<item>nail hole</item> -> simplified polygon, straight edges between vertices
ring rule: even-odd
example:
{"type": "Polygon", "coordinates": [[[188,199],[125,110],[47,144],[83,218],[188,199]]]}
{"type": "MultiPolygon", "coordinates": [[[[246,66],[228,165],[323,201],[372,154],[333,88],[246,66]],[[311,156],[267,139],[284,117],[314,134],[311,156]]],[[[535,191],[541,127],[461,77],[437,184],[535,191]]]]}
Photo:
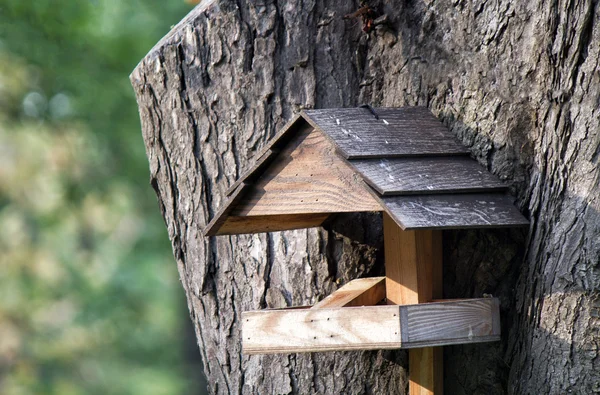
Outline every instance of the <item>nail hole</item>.
{"type": "Polygon", "coordinates": [[[320,200],[318,199],[314,200],[317,202],[320,200]]]}
{"type": "Polygon", "coordinates": [[[334,335],[330,335],[331,339],[333,336],[334,335]]]}
{"type": "Polygon", "coordinates": [[[327,318],[327,321],[331,320],[329,319],[331,318],[327,318]]]}
{"type": "Polygon", "coordinates": [[[311,322],[314,322],[313,318],[312,320],[311,318],[311,322]]]}
{"type": "Polygon", "coordinates": [[[318,338],[316,337],[316,336],[312,338],[314,339],[318,338]]]}

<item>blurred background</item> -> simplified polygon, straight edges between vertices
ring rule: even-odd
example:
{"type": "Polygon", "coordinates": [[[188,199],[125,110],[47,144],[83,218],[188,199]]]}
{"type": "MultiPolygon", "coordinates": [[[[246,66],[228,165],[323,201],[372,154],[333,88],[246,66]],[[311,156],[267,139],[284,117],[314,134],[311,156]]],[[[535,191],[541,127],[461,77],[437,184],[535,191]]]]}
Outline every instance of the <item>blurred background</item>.
{"type": "Polygon", "coordinates": [[[135,98],[127,76],[157,41],[193,7],[183,1],[135,0],[0,0],[0,395],[31,394],[203,394],[202,367],[168,238],[150,183],[135,98]]]}

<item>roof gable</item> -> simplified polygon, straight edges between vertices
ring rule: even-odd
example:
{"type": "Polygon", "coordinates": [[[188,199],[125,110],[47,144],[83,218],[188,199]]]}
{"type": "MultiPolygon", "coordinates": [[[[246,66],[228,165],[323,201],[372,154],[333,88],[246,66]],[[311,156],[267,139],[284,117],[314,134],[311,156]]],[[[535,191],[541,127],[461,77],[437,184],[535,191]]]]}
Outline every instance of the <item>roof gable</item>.
{"type": "Polygon", "coordinates": [[[310,110],[295,117],[260,153],[256,162],[228,191],[229,200],[213,218],[204,231],[206,235],[246,233],[294,229],[321,225],[330,213],[385,210],[404,229],[517,226],[529,223],[514,206],[512,197],[505,195],[506,185],[465,154],[469,151],[424,107],[375,109],[377,117],[369,109],[361,108],[310,110]]]}

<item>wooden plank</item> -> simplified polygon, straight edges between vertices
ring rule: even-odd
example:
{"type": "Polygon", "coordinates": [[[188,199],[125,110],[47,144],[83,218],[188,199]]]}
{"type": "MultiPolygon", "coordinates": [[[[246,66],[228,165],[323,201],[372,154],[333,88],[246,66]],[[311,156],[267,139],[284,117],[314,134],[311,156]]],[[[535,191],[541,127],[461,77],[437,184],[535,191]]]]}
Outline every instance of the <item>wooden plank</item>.
{"type": "Polygon", "coordinates": [[[227,217],[214,235],[250,234],[257,233],[270,232],[318,227],[329,217],[330,213],[313,213],[311,214],[289,215],[278,215],[256,216],[247,217],[231,216],[227,217]]]}
{"type": "Polygon", "coordinates": [[[435,298],[442,298],[441,285],[442,259],[441,232],[432,230],[403,231],[388,214],[384,212],[383,219],[385,264],[386,276],[386,295],[389,303],[405,305],[428,302],[435,298]]]}
{"type": "Polygon", "coordinates": [[[400,306],[402,338],[403,348],[427,347],[432,346],[492,341],[500,340],[500,328],[498,324],[499,310],[499,301],[495,298],[484,298],[480,299],[474,299],[421,304],[415,305],[400,306]]]}
{"type": "MultiPolygon", "coordinates": [[[[244,354],[256,354],[333,351],[385,349],[428,347],[411,350],[410,353],[425,351],[424,359],[418,359],[410,366],[412,375],[416,366],[423,365],[421,371],[435,381],[435,369],[433,375],[428,367],[435,363],[440,353],[429,346],[474,343],[499,340],[500,336],[499,328],[494,323],[499,319],[498,300],[490,298],[484,298],[457,302],[429,303],[406,306],[383,305],[379,306],[347,307],[336,307],[320,309],[285,309],[254,311],[242,313],[242,348],[244,354]]],[[[423,389],[433,388],[433,384],[421,382],[423,389]]]]}
{"type": "Polygon", "coordinates": [[[265,170],[231,212],[232,216],[252,216],[318,213],[376,211],[382,210],[380,203],[374,199],[360,176],[346,162],[335,153],[335,147],[319,132],[306,124],[265,170]]]}
{"type": "Polygon", "coordinates": [[[362,306],[369,306],[377,304],[385,298],[385,277],[371,277],[352,280],[313,306],[312,309],[324,308],[362,306]]]}
{"type": "Polygon", "coordinates": [[[213,217],[211,221],[207,225],[203,231],[203,236],[213,236],[219,234],[220,229],[226,221],[231,211],[235,205],[241,198],[245,190],[248,186],[248,184],[242,182],[229,197],[229,199],[219,210],[213,217]]]}
{"type": "Polygon", "coordinates": [[[299,114],[297,114],[271,139],[255,157],[258,158],[253,166],[251,167],[242,174],[235,183],[231,185],[226,193],[227,196],[233,193],[239,184],[243,182],[251,184],[260,173],[261,170],[273,159],[275,155],[300,129],[306,125],[305,119],[299,114]]]}
{"type": "Polygon", "coordinates": [[[426,107],[405,107],[403,108],[376,108],[375,111],[380,115],[378,120],[368,109],[361,108],[327,109],[304,111],[305,118],[315,127],[321,130],[334,141],[342,155],[348,159],[394,157],[438,155],[462,155],[470,153],[455,137],[426,107]]]}
{"type": "Polygon", "coordinates": [[[250,184],[255,181],[254,177],[257,177],[261,170],[271,163],[279,151],[275,149],[271,148],[261,154],[258,158],[254,165],[245,172],[235,183],[231,185],[226,194],[228,196],[232,194],[243,181],[250,184]]]}
{"type": "Polygon", "coordinates": [[[352,307],[300,310],[281,310],[271,311],[267,310],[242,313],[242,349],[244,354],[284,353],[347,350],[392,349],[401,347],[399,306],[370,306],[368,307],[352,307]]]}
{"type": "Polygon", "coordinates": [[[299,113],[283,127],[285,128],[274,137],[270,141],[257,156],[259,158],[255,164],[238,179],[235,183],[231,185],[226,193],[228,199],[225,204],[221,207],[209,222],[203,231],[204,236],[209,236],[216,235],[220,226],[223,224],[233,208],[246,191],[246,188],[253,180],[256,176],[273,158],[278,151],[278,148],[286,144],[300,128],[307,123],[299,113]]]}
{"type": "Polygon", "coordinates": [[[409,350],[409,369],[412,373],[409,373],[410,378],[409,385],[409,395],[443,395],[443,347],[425,347],[423,348],[415,348],[409,350]]]}
{"type": "Polygon", "coordinates": [[[480,192],[506,190],[507,186],[493,174],[488,171],[472,158],[465,156],[449,157],[396,158],[384,159],[351,160],[350,164],[359,171],[367,183],[383,196],[396,195],[425,194],[460,192],[480,192]]]}
{"type": "Polygon", "coordinates": [[[442,229],[475,228],[507,227],[528,225],[529,221],[520,213],[513,203],[514,198],[508,195],[489,193],[473,194],[396,196],[382,197],[381,199],[387,211],[404,230],[420,229],[442,229]]]}
{"type": "MultiPolygon", "coordinates": [[[[442,243],[441,232],[437,230],[426,230],[406,231],[402,230],[394,219],[384,212],[383,217],[385,265],[386,273],[386,294],[388,303],[407,305],[429,302],[435,298],[442,298],[442,243]]],[[[409,394],[414,395],[440,395],[444,388],[440,386],[443,376],[442,353],[433,349],[420,349],[409,352],[409,394]]],[[[402,310],[406,316],[408,310],[402,310]]],[[[401,321],[407,321],[405,316],[401,321]]]]}

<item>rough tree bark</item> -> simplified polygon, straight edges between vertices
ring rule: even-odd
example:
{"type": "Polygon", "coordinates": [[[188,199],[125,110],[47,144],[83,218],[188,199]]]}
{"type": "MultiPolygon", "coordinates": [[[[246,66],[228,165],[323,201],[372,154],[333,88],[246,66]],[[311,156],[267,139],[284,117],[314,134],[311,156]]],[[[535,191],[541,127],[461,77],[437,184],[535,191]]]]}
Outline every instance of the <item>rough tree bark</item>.
{"type": "Polygon", "coordinates": [[[167,226],[212,393],[362,393],[385,394],[406,393],[406,352],[359,352],[274,356],[241,356],[238,321],[242,310],[311,304],[353,278],[382,273],[381,218],[374,214],[338,216],[326,228],[256,235],[204,239],[199,232],[223,201],[226,189],[251,162],[254,155],[294,113],[304,108],[342,107],[368,103],[379,106],[425,105],[441,118],[487,168],[511,183],[521,209],[532,219],[529,230],[446,231],[444,237],[445,297],[479,297],[486,292],[502,298],[503,342],[445,348],[445,388],[447,394],[586,394],[600,392],[600,233],[600,8],[597,1],[487,0],[418,0],[369,2],[379,16],[371,33],[364,33],[359,19],[342,19],[359,7],[358,2],[331,0],[242,2],[223,0],[202,3],[150,52],[130,76],[137,95],[153,185],[167,226]]]}

